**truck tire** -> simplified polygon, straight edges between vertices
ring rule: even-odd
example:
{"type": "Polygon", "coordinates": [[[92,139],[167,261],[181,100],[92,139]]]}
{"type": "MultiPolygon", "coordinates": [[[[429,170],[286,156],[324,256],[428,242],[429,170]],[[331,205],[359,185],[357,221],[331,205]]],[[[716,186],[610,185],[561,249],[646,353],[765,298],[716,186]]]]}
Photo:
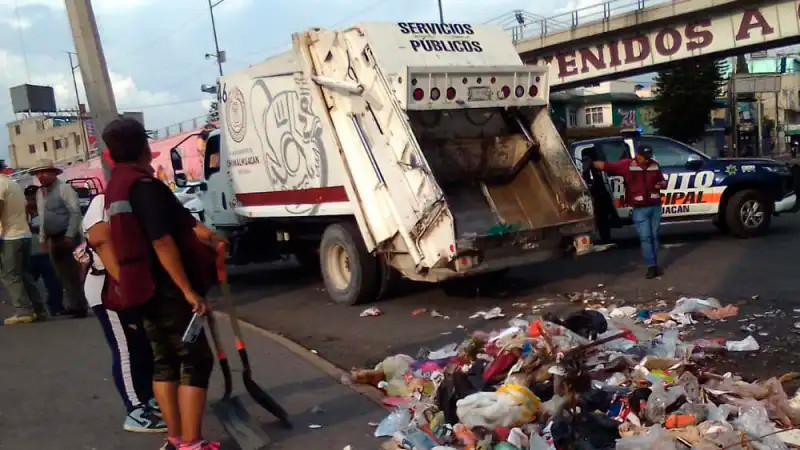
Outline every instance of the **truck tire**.
{"type": "Polygon", "coordinates": [[[728,201],[725,208],[725,221],[731,232],[735,236],[741,238],[749,238],[763,235],[770,228],[773,207],[766,195],[759,191],[755,190],[742,190],[732,195],[728,201]]]}
{"type": "Polygon", "coordinates": [[[351,223],[337,223],[327,227],[323,235],[320,247],[320,259],[324,283],[329,295],[337,304],[352,305],[374,300],[379,286],[379,271],[377,259],[367,251],[356,225],[351,223]]]}

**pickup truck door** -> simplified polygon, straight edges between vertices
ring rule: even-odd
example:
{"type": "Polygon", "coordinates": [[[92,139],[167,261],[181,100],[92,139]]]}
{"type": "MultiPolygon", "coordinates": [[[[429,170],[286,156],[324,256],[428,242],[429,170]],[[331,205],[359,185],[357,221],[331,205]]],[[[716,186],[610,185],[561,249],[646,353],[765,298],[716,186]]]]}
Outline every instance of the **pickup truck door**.
{"type": "Polygon", "coordinates": [[[709,169],[705,164],[706,158],[687,146],[666,138],[643,137],[642,142],[653,147],[653,157],[660,165],[668,185],[662,192],[662,215],[664,219],[678,220],[717,213],[724,186],[715,186],[715,172],[709,169]]]}

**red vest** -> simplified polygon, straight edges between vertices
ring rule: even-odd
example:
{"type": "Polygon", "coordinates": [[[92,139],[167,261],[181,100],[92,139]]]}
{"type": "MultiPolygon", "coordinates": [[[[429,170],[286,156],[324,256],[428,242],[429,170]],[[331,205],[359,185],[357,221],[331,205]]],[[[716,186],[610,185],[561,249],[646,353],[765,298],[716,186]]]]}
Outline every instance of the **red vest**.
{"type": "Polygon", "coordinates": [[[626,199],[628,204],[633,207],[640,207],[657,206],[661,205],[661,190],[655,186],[664,181],[658,162],[652,160],[644,167],[640,166],[635,160],[631,160],[625,177],[626,189],[626,199]]]}
{"type": "MultiPolygon", "coordinates": [[[[145,179],[150,179],[154,182],[160,182],[152,177],[149,172],[132,165],[123,164],[114,166],[105,195],[105,205],[109,216],[112,243],[120,268],[119,280],[110,279],[108,294],[104,300],[105,306],[112,310],[123,310],[142,305],[154,297],[156,287],[152,272],[152,264],[159,264],[151,258],[152,244],[133,213],[129,199],[129,192],[135,182],[145,179]]],[[[202,243],[192,231],[196,223],[187,213],[187,220],[179,224],[175,224],[178,230],[177,235],[173,236],[179,249],[187,276],[198,294],[203,295],[216,283],[215,253],[213,248],[202,243]]]]}

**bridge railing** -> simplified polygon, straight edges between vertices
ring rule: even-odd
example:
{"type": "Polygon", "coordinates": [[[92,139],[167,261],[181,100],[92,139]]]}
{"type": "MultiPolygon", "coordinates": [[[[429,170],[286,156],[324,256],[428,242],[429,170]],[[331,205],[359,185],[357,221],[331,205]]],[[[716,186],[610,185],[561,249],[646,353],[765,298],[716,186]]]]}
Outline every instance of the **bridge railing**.
{"type": "Polygon", "coordinates": [[[587,24],[606,21],[614,16],[681,0],[609,0],[599,3],[548,17],[529,13],[522,10],[517,10],[494,19],[488,22],[500,25],[510,32],[515,43],[527,39],[541,37],[587,24]]]}

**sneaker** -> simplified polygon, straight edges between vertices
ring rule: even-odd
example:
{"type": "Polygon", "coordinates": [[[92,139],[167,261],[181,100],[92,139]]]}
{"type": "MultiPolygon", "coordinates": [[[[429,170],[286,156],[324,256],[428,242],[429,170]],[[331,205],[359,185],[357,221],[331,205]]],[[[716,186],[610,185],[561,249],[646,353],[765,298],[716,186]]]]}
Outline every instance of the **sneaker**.
{"type": "Polygon", "coordinates": [[[123,427],[125,431],[144,433],[162,433],[167,432],[167,427],[162,418],[149,408],[145,406],[142,406],[129,413],[125,420],[123,427]]]}
{"type": "Polygon", "coordinates": [[[197,441],[193,443],[183,443],[179,445],[177,450],[220,450],[220,442],[197,441]]]}
{"type": "Polygon", "coordinates": [[[159,450],[178,450],[178,446],[169,441],[169,440],[170,439],[166,440],[162,447],[161,446],[159,450]]]}
{"type": "Polygon", "coordinates": [[[163,417],[162,414],[160,407],[158,403],[155,399],[154,397],[147,402],[147,407],[153,411],[158,417],[163,417]]]}
{"type": "Polygon", "coordinates": [[[38,312],[34,313],[34,321],[37,322],[43,322],[48,320],[48,316],[47,313],[43,312],[38,312]]]}
{"type": "Polygon", "coordinates": [[[651,279],[655,278],[659,275],[659,271],[657,267],[653,266],[654,267],[649,267],[647,271],[646,276],[647,279],[651,279]]]}
{"type": "Polygon", "coordinates": [[[36,316],[33,314],[16,314],[10,317],[9,317],[4,320],[4,325],[7,326],[22,324],[30,324],[36,321],[36,316]]]}

